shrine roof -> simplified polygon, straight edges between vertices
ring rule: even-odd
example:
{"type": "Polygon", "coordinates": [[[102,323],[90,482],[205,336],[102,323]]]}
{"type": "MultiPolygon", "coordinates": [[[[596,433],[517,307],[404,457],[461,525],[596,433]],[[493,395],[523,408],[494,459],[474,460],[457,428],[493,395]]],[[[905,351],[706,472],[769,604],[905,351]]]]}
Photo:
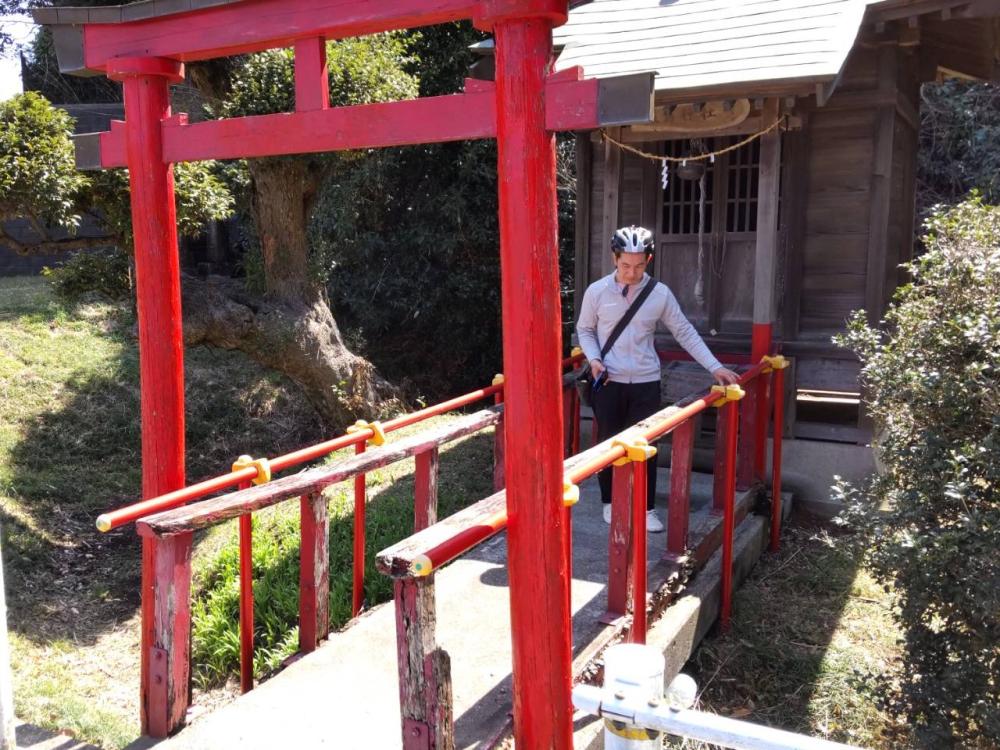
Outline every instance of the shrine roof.
{"type": "Polygon", "coordinates": [[[860,30],[868,2],[855,0],[599,0],[571,12],[568,23],[554,31],[554,44],[563,48],[557,62],[558,70],[581,65],[589,77],[613,76],[643,71],[656,71],[656,90],[690,90],[726,85],[804,79],[814,83],[834,79],[842,68],[860,30]]]}

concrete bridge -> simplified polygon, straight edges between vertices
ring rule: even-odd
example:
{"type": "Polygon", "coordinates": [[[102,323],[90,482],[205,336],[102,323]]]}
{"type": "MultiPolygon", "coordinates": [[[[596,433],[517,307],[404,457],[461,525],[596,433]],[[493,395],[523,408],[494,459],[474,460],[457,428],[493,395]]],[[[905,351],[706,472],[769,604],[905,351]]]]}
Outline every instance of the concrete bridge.
{"type": "MultiPolygon", "coordinates": [[[[195,720],[174,737],[156,746],[164,750],[207,750],[233,746],[251,750],[277,747],[402,748],[395,614],[391,601],[360,615],[311,654],[303,655],[282,672],[218,711],[195,720]]],[[[437,642],[450,656],[453,697],[455,748],[502,747],[511,729],[511,651],[509,601],[506,571],[506,534],[499,534],[436,573],[437,642]]],[[[668,678],[678,671],[717,617],[719,609],[721,515],[712,510],[713,476],[694,472],[691,483],[690,554],[688,560],[664,559],[666,534],[648,534],[649,644],[660,646],[667,657],[668,678]]],[[[624,637],[628,617],[606,623],[609,526],[603,522],[595,478],[582,484],[581,501],[573,509],[573,565],[572,596],[574,673],[578,679],[593,678],[599,671],[602,648],[624,637]]],[[[735,505],[740,522],[735,533],[734,578],[741,581],[767,546],[768,519],[750,513],[755,491],[736,492],[735,505]]],[[[592,717],[576,717],[576,748],[601,747],[600,722],[592,717]]],[[[670,487],[669,469],[660,469],[659,488],[670,487]]],[[[659,497],[658,514],[664,515],[663,497],[659,497]]],[[[782,510],[787,513],[791,505],[786,497],[782,510]]]]}

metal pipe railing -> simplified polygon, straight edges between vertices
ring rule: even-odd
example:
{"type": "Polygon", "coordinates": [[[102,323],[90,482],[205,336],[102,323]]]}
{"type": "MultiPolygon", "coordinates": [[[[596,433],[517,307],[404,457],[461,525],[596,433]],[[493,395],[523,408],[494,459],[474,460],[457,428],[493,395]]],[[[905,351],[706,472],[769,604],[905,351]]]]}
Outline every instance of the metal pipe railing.
{"type": "MultiPolygon", "coordinates": [[[[476,519],[474,525],[459,530],[449,538],[424,551],[415,565],[420,568],[418,575],[425,575],[455,559],[506,527],[507,519],[507,509],[503,508],[485,517],[476,519]]],[[[725,394],[720,391],[713,391],[696,399],[653,425],[640,430],[629,430],[625,432],[640,435],[651,443],[661,438],[698,414],[725,398],[725,394]]],[[[567,470],[565,477],[566,483],[576,485],[627,455],[625,449],[617,445],[589,458],[567,470]]],[[[762,362],[750,368],[741,375],[738,382],[741,386],[758,377],[769,366],[762,362]]],[[[735,443],[727,463],[735,465],[735,443]]],[[[732,538],[730,533],[728,540],[724,534],[724,544],[728,543],[731,555],[732,538]]],[[[729,505],[733,504],[734,490],[729,493],[729,505]]],[[[736,404],[732,403],[728,408],[736,414],[736,404]]]]}
{"type": "MultiPolygon", "coordinates": [[[[258,467],[252,465],[152,498],[146,499],[100,515],[95,523],[99,531],[106,532],[134,521],[144,516],[178,507],[191,501],[258,478],[258,467]]],[[[271,471],[276,472],[317,459],[344,448],[365,443],[376,435],[372,429],[367,428],[279,456],[268,460],[271,471]]],[[[385,421],[382,425],[383,432],[391,432],[462,407],[503,391],[503,383],[483,388],[420,410],[385,421]]],[[[562,360],[563,368],[577,363],[584,357],[581,353],[562,360]]]]}
{"type": "MultiPolygon", "coordinates": [[[[671,470],[690,473],[694,432],[692,419],[712,406],[720,407],[718,429],[723,438],[717,441],[718,460],[724,475],[715,492],[722,515],[722,586],[720,616],[724,628],[728,623],[731,610],[734,535],[737,511],[736,496],[736,474],[740,411],[738,402],[745,393],[740,386],[751,383],[766,392],[766,376],[775,371],[775,416],[781,419],[781,368],[786,365],[780,356],[768,357],[744,372],[735,386],[717,387],[650,424],[646,420],[597,447],[566,460],[563,503],[570,506],[579,499],[578,483],[612,464],[619,464],[615,469],[612,527],[609,538],[623,535],[631,545],[626,564],[631,568],[631,624],[627,639],[633,643],[645,643],[647,629],[646,602],[647,575],[646,548],[646,472],[655,469],[646,463],[656,451],[648,444],[684,426],[684,445],[674,447],[671,452],[687,457],[671,470]],[[622,516],[618,493],[630,485],[628,512],[622,516]],[[631,472],[630,478],[619,472],[631,472]]],[[[499,492],[450,518],[450,526],[458,529],[442,540],[440,532],[426,535],[426,543],[417,535],[379,553],[379,570],[395,578],[397,611],[405,603],[398,593],[425,584],[433,587],[433,572],[505,528],[508,520],[504,494],[499,492]]],[[[667,556],[687,553],[687,519],[677,534],[668,537],[667,556]]],[[[676,485],[684,496],[677,501],[678,509],[673,508],[675,497],[671,496],[671,519],[675,510],[689,511],[690,477],[676,485]]],[[[780,483],[780,425],[775,426],[775,475],[780,483]]],[[[752,449],[762,427],[759,420],[743,434],[752,449]]],[[[401,630],[396,635],[402,653],[408,652],[410,634],[401,630]]],[[[703,540],[693,555],[710,555],[711,547],[703,540]]],[[[608,578],[609,616],[617,613],[612,611],[612,580],[608,578]]],[[[626,581],[628,574],[620,565],[615,574],[626,581]]],[[[567,533],[566,556],[571,561],[571,541],[567,533]]],[[[425,651],[434,652],[434,642],[421,644],[425,651]]],[[[433,619],[433,600],[424,614],[433,619]]],[[[446,712],[438,720],[446,723],[452,720],[446,712]]],[[[774,509],[780,514],[780,498],[774,509]]],[[[401,681],[406,666],[401,663],[401,681]]],[[[618,590],[626,584],[617,581],[618,590]]]]}

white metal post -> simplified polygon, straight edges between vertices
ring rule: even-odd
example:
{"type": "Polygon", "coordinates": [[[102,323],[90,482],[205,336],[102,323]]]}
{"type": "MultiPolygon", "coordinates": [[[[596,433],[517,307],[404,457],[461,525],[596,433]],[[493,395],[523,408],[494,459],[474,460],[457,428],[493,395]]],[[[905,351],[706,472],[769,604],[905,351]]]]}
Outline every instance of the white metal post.
{"type": "MultiPolygon", "coordinates": [[[[657,705],[663,696],[664,662],[662,653],[656,648],[639,644],[618,644],[609,648],[604,654],[604,693],[624,702],[653,705],[657,705]]],[[[657,750],[662,746],[659,731],[648,731],[642,727],[612,715],[611,711],[605,711],[604,750],[657,750]]]]}
{"type": "Polygon", "coordinates": [[[737,750],[853,750],[851,746],[699,711],[691,710],[697,691],[694,679],[680,673],[671,683],[663,697],[663,655],[655,648],[629,644],[611,647],[605,658],[605,682],[603,688],[590,685],[577,685],[572,692],[573,704],[578,709],[605,719],[605,750],[645,750],[660,747],[660,732],[737,750]],[[649,681],[658,668],[658,682],[654,691],[649,681]],[[633,649],[632,653],[614,653],[619,649],[633,649]]]}

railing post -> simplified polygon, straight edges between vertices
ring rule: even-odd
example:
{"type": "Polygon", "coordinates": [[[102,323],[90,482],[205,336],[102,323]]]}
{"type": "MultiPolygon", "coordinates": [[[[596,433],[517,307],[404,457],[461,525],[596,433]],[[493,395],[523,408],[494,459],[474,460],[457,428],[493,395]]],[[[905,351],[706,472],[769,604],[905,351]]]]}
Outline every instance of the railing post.
{"type": "Polygon", "coordinates": [[[449,654],[436,646],[436,616],[434,596],[434,574],[426,577],[395,579],[394,584],[402,740],[403,750],[452,750],[454,743],[453,708],[449,654]]]}
{"type": "Polygon", "coordinates": [[[694,419],[689,419],[677,427],[672,433],[670,487],[668,506],[667,547],[667,556],[675,559],[685,554],[687,549],[690,511],[690,490],[694,440],[694,419]]]}
{"type": "Polygon", "coordinates": [[[724,513],[726,502],[727,487],[726,482],[726,460],[730,428],[727,420],[723,418],[723,412],[720,408],[716,413],[715,442],[713,469],[713,494],[712,513],[720,515],[724,513]]]}
{"type": "Polygon", "coordinates": [[[721,408],[720,418],[726,422],[727,443],[725,453],[725,498],[723,524],[721,589],[720,626],[723,631],[728,630],[730,622],[732,590],[734,529],[735,525],[735,499],[736,485],[735,466],[737,455],[737,436],[739,413],[739,405],[734,401],[730,401],[721,408]]]}
{"type": "MultiPolygon", "coordinates": [[[[366,549],[366,477],[363,473],[354,477],[353,549],[352,612],[352,616],[356,616],[360,613],[363,602],[364,590],[364,573],[366,549]]],[[[355,445],[356,454],[362,454],[365,450],[366,444],[363,440],[355,445]]]]}
{"type": "MultiPolygon", "coordinates": [[[[505,453],[504,449],[505,439],[505,411],[500,414],[494,429],[494,446],[493,477],[494,491],[499,491],[505,487],[505,453]]],[[[503,404],[505,394],[503,388],[495,393],[495,405],[503,404]]],[[[504,374],[496,374],[492,382],[493,385],[504,385],[504,374]]]]}
{"type": "Polygon", "coordinates": [[[575,411],[575,405],[577,394],[576,388],[573,383],[568,386],[564,384],[562,398],[564,418],[564,433],[565,437],[564,454],[566,457],[574,455],[573,447],[577,441],[576,437],[577,429],[574,419],[575,411]]]}
{"type": "Polygon", "coordinates": [[[608,548],[608,597],[607,612],[601,620],[608,623],[613,622],[628,613],[630,588],[629,583],[631,571],[630,542],[632,537],[631,526],[631,508],[633,488],[635,481],[634,464],[630,463],[612,467],[612,517],[609,531],[608,548]]]}
{"type": "Polygon", "coordinates": [[[783,360],[773,371],[773,399],[774,403],[772,465],[772,510],[770,548],[771,552],[777,552],[780,547],[780,536],[782,521],[781,477],[782,457],[784,390],[784,369],[786,365],[783,360]]]}
{"type": "Polygon", "coordinates": [[[167,537],[145,536],[143,548],[144,562],[152,572],[150,598],[151,610],[149,651],[147,655],[149,665],[148,682],[143,689],[145,733],[155,738],[164,738],[182,726],[189,701],[190,673],[190,598],[192,531],[167,537]]]}
{"type": "Polygon", "coordinates": [[[313,652],[320,641],[327,637],[329,629],[329,554],[328,550],[329,526],[327,500],[320,491],[300,498],[300,571],[299,634],[299,650],[305,653],[313,652]]]}
{"type": "Polygon", "coordinates": [[[760,393],[760,375],[749,381],[744,387],[746,395],[739,405],[740,414],[739,419],[738,452],[736,474],[736,489],[741,490],[749,489],[755,480],[754,473],[754,463],[756,451],[755,442],[758,434],[757,425],[757,404],[760,393]]]}
{"type": "MultiPolygon", "coordinates": [[[[240,619],[240,674],[241,692],[245,693],[253,689],[254,615],[253,569],[252,554],[252,513],[245,513],[239,517],[239,551],[240,619]]],[[[247,489],[250,483],[241,483],[238,489],[247,489]]]]}
{"type": "Polygon", "coordinates": [[[415,516],[414,525],[414,533],[434,524],[437,520],[438,488],[439,450],[436,446],[415,455],[415,476],[414,481],[415,503],[414,512],[415,516]]]}
{"type": "Polygon", "coordinates": [[[580,452],[581,436],[581,404],[579,394],[574,385],[572,390],[573,408],[571,418],[571,423],[573,427],[570,455],[576,455],[580,452]]]}
{"type": "Polygon", "coordinates": [[[761,372],[757,379],[758,385],[756,408],[756,436],[754,440],[753,473],[754,482],[764,483],[766,476],[766,464],[768,429],[768,419],[770,415],[770,400],[773,396],[773,375],[767,372],[761,372]]]}
{"type": "Polygon", "coordinates": [[[632,553],[631,572],[633,584],[633,590],[631,598],[632,610],[632,623],[629,634],[630,643],[646,644],[647,562],[646,525],[647,479],[648,464],[646,460],[632,462],[633,469],[632,498],[631,506],[632,516],[632,553]]]}

